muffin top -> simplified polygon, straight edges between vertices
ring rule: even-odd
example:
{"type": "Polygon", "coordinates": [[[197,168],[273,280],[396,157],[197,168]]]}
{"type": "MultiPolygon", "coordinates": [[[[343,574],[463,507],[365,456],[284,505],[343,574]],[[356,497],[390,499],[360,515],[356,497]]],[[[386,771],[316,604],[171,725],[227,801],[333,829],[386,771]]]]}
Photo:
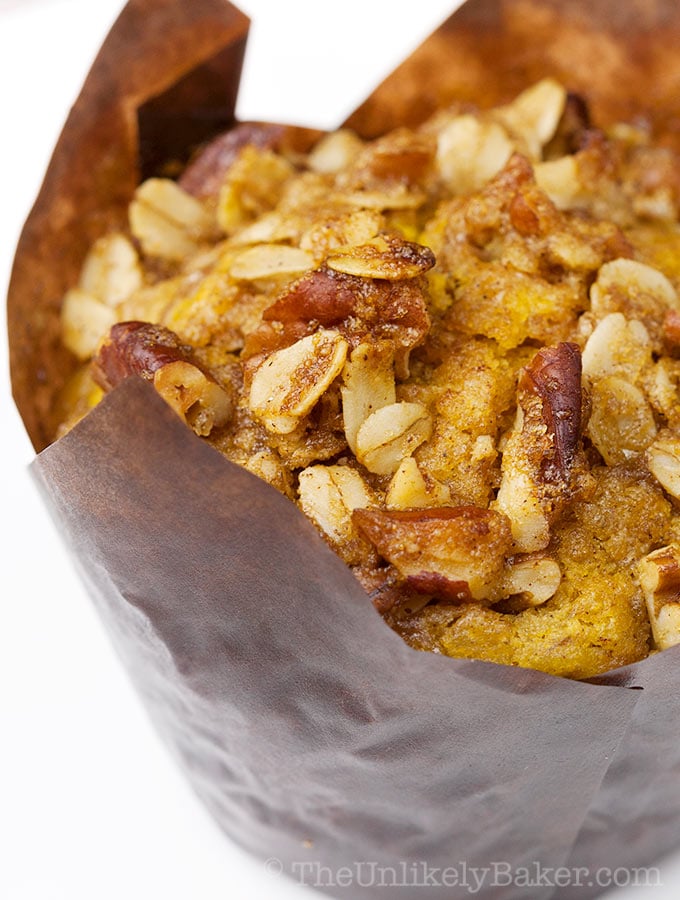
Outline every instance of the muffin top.
{"type": "Polygon", "coordinates": [[[417,128],[400,128],[368,143],[345,129],[323,136],[306,154],[290,148],[283,127],[243,123],[199,151],[177,180],[153,177],[140,185],[129,209],[129,231],[104,235],[92,248],[62,307],[62,340],[82,364],[60,396],[61,436],[122,379],[134,373],[148,379],[197,435],[295,501],[355,574],[386,621],[414,648],[534,668],[575,679],[594,676],[680,642],[680,406],[677,401],[680,378],[680,159],[642,120],[602,130],[592,122],[584,100],[547,78],[503,106],[485,110],[462,105],[441,110],[417,128]]]}

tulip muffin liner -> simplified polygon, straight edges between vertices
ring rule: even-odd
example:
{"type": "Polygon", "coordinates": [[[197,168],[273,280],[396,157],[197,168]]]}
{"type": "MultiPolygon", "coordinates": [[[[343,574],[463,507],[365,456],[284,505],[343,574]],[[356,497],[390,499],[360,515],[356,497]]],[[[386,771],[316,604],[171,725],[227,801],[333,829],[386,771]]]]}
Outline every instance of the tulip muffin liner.
{"type": "MultiPolygon", "coordinates": [[[[502,873],[567,868],[592,874],[566,886],[515,878],[482,884],[477,896],[510,898],[587,897],[597,895],[596,870],[649,866],[680,841],[680,646],[583,683],[534,671],[414,651],[384,624],[353,575],[291,502],[196,438],[144,381],[131,377],[113,391],[67,435],[48,447],[54,395],[70,366],[59,344],[58,306],[93,239],[121,221],[139,178],[232,122],[248,20],[223,0],[130,0],[105,42],[65,128],[18,246],[8,306],[13,386],[18,407],[39,454],[31,469],[148,712],[209,810],[230,838],[262,858],[275,856],[297,881],[315,867],[355,867],[351,887],[323,882],[320,889],[342,897],[465,897],[470,886],[440,876],[455,867],[480,870],[498,864],[502,873]],[[399,889],[368,875],[389,870],[401,877],[399,889]]],[[[584,93],[601,120],[645,112],[672,135],[678,115],[680,13],[672,2],[591,3],[526,0],[470,0],[384,82],[348,121],[365,138],[418,119],[455,97],[495,103],[547,74],[584,93]]],[[[304,144],[311,134],[291,127],[292,138],[304,144]]]]}

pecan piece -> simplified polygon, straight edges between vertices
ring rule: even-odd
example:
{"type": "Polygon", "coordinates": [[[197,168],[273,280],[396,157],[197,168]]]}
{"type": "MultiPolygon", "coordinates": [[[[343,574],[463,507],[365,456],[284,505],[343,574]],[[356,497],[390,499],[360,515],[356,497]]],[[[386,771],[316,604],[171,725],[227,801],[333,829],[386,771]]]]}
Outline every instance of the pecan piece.
{"type": "Polygon", "coordinates": [[[183,171],[178,183],[187,192],[199,198],[205,198],[217,195],[227,172],[236,160],[244,147],[249,145],[264,149],[276,149],[281,143],[285,133],[284,126],[265,123],[241,123],[215,138],[199,150],[183,171]]]}
{"type": "MultiPolygon", "coordinates": [[[[394,281],[376,278],[366,278],[334,271],[325,266],[308,273],[287,288],[263,314],[263,330],[271,329],[270,323],[280,323],[286,326],[285,331],[293,334],[299,325],[338,327],[353,349],[370,337],[372,341],[387,340],[396,349],[407,351],[421,343],[431,327],[424,292],[424,287],[419,278],[394,281]]],[[[257,346],[259,339],[257,331],[252,334],[251,345],[257,346]]]]}
{"type": "Polygon", "coordinates": [[[505,556],[509,553],[512,539],[508,519],[497,511],[468,507],[446,507],[400,511],[386,511],[374,509],[356,509],[351,517],[359,532],[376,547],[379,554],[394,566],[414,589],[450,600],[454,597],[492,602],[502,596],[499,592],[503,577],[505,556]]]}
{"type": "Polygon", "coordinates": [[[669,310],[665,315],[663,320],[662,327],[663,342],[664,350],[671,355],[677,356],[680,349],[680,313],[676,310],[669,310]]]}
{"type": "Polygon", "coordinates": [[[225,425],[232,413],[231,395],[197,364],[189,347],[183,345],[175,333],[164,327],[140,321],[130,321],[115,324],[100,345],[92,364],[94,380],[105,390],[110,390],[129,376],[137,375],[152,383],[160,395],[197,434],[207,436],[214,427],[225,425]]]}
{"type": "Polygon", "coordinates": [[[540,400],[542,418],[549,432],[554,435],[553,454],[541,463],[542,473],[546,481],[561,483],[568,479],[568,473],[573,463],[581,431],[582,393],[581,386],[581,355],[577,344],[562,343],[553,348],[546,348],[539,351],[520,377],[518,388],[519,400],[527,417],[535,397],[540,400]]]}
{"type": "Polygon", "coordinates": [[[319,324],[325,327],[336,325],[353,314],[356,303],[356,295],[347,282],[331,271],[324,269],[318,269],[308,274],[293,285],[269,307],[264,312],[262,316],[264,322],[275,321],[285,323],[316,320],[319,324]]]}
{"type": "Polygon", "coordinates": [[[655,644],[658,649],[664,649],[680,643],[680,546],[672,544],[652,552],[638,562],[636,568],[647,606],[655,644]]]}
{"type": "Polygon", "coordinates": [[[341,174],[337,185],[343,190],[374,189],[394,185],[413,187],[419,186],[428,173],[433,161],[436,148],[434,141],[430,136],[416,133],[406,128],[401,128],[376,139],[363,147],[349,170],[341,174]]]}
{"type": "Polygon", "coordinates": [[[573,490],[574,465],[581,436],[582,418],[581,355],[576,344],[563,343],[540,350],[529,365],[521,372],[518,384],[518,416],[503,453],[501,483],[495,507],[506,514],[512,523],[512,532],[517,548],[525,553],[544,549],[549,541],[549,526],[556,519],[573,490]]]}

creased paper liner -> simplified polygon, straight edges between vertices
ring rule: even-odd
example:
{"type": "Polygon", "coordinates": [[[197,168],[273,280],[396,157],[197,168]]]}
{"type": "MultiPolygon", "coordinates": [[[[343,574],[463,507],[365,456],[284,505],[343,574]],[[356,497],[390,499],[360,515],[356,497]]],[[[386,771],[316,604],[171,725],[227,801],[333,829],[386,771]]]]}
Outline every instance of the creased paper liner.
{"type": "MultiPolygon", "coordinates": [[[[291,503],[195,438],[145,383],[132,378],[111,393],[77,428],[37,457],[33,473],[149,712],[214,816],[233,839],[262,857],[278,856],[294,877],[306,861],[336,867],[365,861],[375,865],[486,866],[495,861],[513,866],[647,866],[680,841],[680,647],[583,684],[537,672],[414,652],[383,624],[350,572],[291,503]]],[[[168,151],[176,152],[177,132],[203,90],[216,125],[231,119],[245,36],[246,20],[222,0],[132,0],[114,26],[62,136],[18,249],[9,300],[12,373],[16,400],[37,448],[47,443],[48,409],[65,360],[56,349],[58,304],[92,238],[121,217],[141,171],[135,152],[138,136],[170,134],[168,151]],[[178,113],[177,128],[159,128],[168,109],[178,113]]],[[[525,0],[469,2],[392,75],[349,120],[365,136],[420,118],[456,95],[496,103],[547,73],[584,92],[605,121],[645,107],[673,138],[678,121],[680,16],[673,2],[590,3],[525,0]]],[[[503,898],[575,897],[575,889],[506,885],[503,898]]],[[[468,897],[467,887],[412,886],[398,890],[404,898],[468,897]]],[[[385,888],[358,885],[328,891],[346,897],[385,897],[385,888]]],[[[578,888],[578,897],[591,897],[601,890],[595,884],[578,888]]],[[[488,885],[477,896],[502,896],[488,885]]]]}

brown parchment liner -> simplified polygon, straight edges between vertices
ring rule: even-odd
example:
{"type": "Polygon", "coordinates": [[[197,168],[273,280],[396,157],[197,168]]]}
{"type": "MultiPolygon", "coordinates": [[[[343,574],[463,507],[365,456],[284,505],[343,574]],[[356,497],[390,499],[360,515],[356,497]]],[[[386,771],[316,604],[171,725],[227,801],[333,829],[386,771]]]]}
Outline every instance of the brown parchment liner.
{"type": "MultiPolygon", "coordinates": [[[[352,575],[295,507],[268,485],[230,463],[188,431],[145,382],[131,378],[114,391],[76,429],[38,455],[32,471],[151,716],[219,824],[235,841],[262,857],[277,856],[295,877],[305,861],[333,867],[363,863],[398,867],[410,887],[370,887],[370,868],[351,887],[327,892],[347,897],[463,898],[468,887],[415,886],[417,866],[558,866],[646,866],[680,843],[680,647],[584,683],[484,662],[452,659],[411,650],[381,621],[352,575]]],[[[48,444],[54,394],[70,365],[58,347],[58,306],[93,238],[120,221],[141,174],[231,122],[248,21],[224,0],[130,0],[104,45],[58,143],[41,192],[19,242],[7,306],[15,399],[37,450],[48,444]]],[[[601,122],[646,111],[673,141],[680,132],[680,10],[674,0],[470,0],[381,85],[349,120],[365,136],[420,119],[454,96],[496,103],[548,73],[586,95],[601,122]]],[[[478,897],[535,898],[596,895],[599,886],[483,886],[478,897]]],[[[309,134],[290,129],[303,144],[309,134]]]]}

